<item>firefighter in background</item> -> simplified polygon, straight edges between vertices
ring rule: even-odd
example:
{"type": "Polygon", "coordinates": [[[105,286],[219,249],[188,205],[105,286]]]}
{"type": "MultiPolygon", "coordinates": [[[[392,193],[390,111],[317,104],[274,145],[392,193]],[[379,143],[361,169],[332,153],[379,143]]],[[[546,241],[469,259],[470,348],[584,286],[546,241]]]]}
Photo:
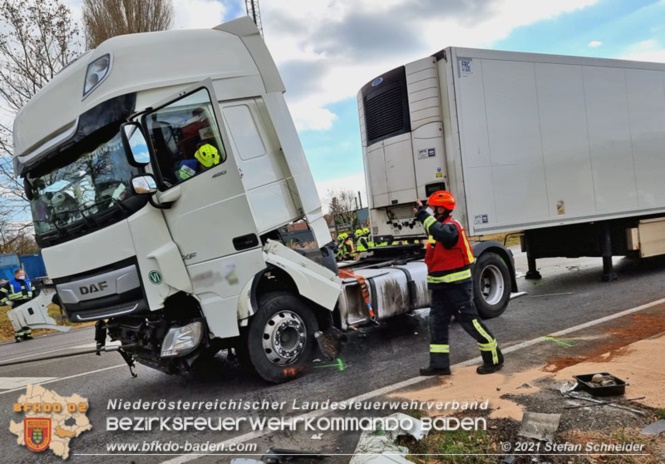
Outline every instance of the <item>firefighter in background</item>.
{"type": "Polygon", "coordinates": [[[362,230],[368,246],[368,248],[372,248],[376,246],[372,239],[370,229],[366,227],[362,229],[362,230]]]}
{"type": "Polygon", "coordinates": [[[356,252],[359,253],[368,251],[369,247],[367,239],[365,237],[363,230],[359,228],[355,231],[356,243],[356,252]]]}
{"type": "MultiPolygon", "coordinates": [[[[14,278],[8,281],[0,290],[0,306],[8,305],[13,308],[17,307],[31,300],[33,296],[33,291],[30,280],[26,275],[24,269],[17,269],[14,274],[14,278]]],[[[22,327],[19,331],[15,332],[15,338],[16,342],[32,339],[30,327],[22,327]]]]}
{"type": "Polygon", "coordinates": [[[484,363],[476,369],[478,374],[491,374],[502,368],[504,359],[496,340],[488,328],[481,322],[473,300],[473,285],[471,275],[471,266],[475,260],[467,235],[461,225],[451,216],[456,204],[454,196],[449,192],[441,190],[432,194],[428,200],[428,206],[433,209],[433,215],[417,200],[416,218],[421,221],[430,238],[427,247],[425,261],[428,268],[428,288],[432,290],[431,305],[429,320],[430,334],[430,362],[428,367],[420,369],[420,374],[425,376],[438,375],[450,375],[449,348],[449,327],[453,314],[460,323],[464,330],[476,340],[484,363]]]}
{"type": "Polygon", "coordinates": [[[346,233],[340,233],[338,236],[338,250],[336,256],[339,261],[353,259],[353,257],[355,252],[354,248],[353,241],[350,236],[346,233]]]}
{"type": "Polygon", "coordinates": [[[337,236],[337,240],[335,250],[335,256],[338,262],[339,261],[343,260],[344,249],[344,245],[345,233],[339,233],[337,236]]]}

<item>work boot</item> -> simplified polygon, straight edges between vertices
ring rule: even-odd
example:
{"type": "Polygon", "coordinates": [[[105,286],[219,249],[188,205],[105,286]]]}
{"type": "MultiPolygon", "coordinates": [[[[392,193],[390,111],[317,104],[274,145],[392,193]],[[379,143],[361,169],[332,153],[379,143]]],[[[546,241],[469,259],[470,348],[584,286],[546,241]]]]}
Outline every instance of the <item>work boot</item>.
{"type": "Polygon", "coordinates": [[[478,374],[482,375],[494,373],[500,370],[503,366],[503,362],[502,362],[498,364],[484,364],[478,367],[476,371],[478,374]]]}
{"type": "Polygon", "coordinates": [[[430,376],[447,375],[451,375],[451,372],[449,367],[438,368],[429,366],[429,367],[420,369],[420,375],[423,376],[430,376]]]}

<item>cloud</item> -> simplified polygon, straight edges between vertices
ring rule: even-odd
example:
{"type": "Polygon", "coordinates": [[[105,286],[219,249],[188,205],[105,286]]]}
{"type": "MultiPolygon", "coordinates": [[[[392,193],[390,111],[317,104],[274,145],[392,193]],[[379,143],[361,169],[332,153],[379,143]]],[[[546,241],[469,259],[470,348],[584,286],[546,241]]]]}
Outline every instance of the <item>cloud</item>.
{"type": "Polygon", "coordinates": [[[175,17],[174,25],[174,29],[212,28],[224,22],[225,15],[227,11],[227,7],[220,1],[216,0],[173,0],[175,17]]]}
{"type": "Polygon", "coordinates": [[[658,62],[662,63],[665,62],[665,49],[659,41],[652,39],[635,43],[628,47],[626,51],[616,58],[622,59],[639,61],[658,62]]]}
{"type": "Polygon", "coordinates": [[[588,43],[587,46],[594,48],[598,47],[602,45],[602,42],[600,41],[595,40],[588,43]]]}
{"type": "Polygon", "coordinates": [[[287,98],[299,130],[330,128],[328,118],[322,118],[328,105],[354,97],[362,86],[373,78],[393,68],[430,55],[447,46],[490,47],[492,43],[508,36],[515,28],[555,17],[594,4],[597,0],[544,0],[537,2],[525,2],[521,0],[422,0],[416,1],[402,0],[366,1],[352,0],[281,0],[277,2],[262,2],[261,13],[266,41],[287,86],[287,98]]]}

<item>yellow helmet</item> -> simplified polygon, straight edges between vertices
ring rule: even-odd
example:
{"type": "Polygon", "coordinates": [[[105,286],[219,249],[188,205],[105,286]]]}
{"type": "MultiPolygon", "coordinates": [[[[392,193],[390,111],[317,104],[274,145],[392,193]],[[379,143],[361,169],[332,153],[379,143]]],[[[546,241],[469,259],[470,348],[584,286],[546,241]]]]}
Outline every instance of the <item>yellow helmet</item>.
{"type": "Polygon", "coordinates": [[[365,227],[362,231],[365,236],[369,236],[370,235],[370,231],[369,228],[365,227]]]}
{"type": "Polygon", "coordinates": [[[195,152],[195,157],[204,167],[209,168],[216,165],[220,163],[220,156],[218,151],[213,145],[209,144],[204,144],[195,152]]]}
{"type": "Polygon", "coordinates": [[[355,229],[355,234],[356,238],[358,238],[362,236],[363,236],[363,232],[362,229],[357,229],[356,231],[355,229]]]}
{"type": "Polygon", "coordinates": [[[338,236],[338,240],[343,240],[347,238],[348,238],[348,234],[346,233],[340,233],[338,236]]]}

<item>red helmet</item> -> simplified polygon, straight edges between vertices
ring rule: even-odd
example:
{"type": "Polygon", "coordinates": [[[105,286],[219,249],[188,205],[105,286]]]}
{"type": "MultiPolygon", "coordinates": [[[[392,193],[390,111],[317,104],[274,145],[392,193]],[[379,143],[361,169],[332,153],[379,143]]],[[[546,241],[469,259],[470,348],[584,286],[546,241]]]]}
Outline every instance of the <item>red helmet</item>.
{"type": "Polygon", "coordinates": [[[454,210],[456,205],[456,201],[454,197],[450,192],[444,190],[440,190],[435,192],[429,197],[428,202],[428,206],[438,206],[443,207],[450,211],[454,210]]]}

